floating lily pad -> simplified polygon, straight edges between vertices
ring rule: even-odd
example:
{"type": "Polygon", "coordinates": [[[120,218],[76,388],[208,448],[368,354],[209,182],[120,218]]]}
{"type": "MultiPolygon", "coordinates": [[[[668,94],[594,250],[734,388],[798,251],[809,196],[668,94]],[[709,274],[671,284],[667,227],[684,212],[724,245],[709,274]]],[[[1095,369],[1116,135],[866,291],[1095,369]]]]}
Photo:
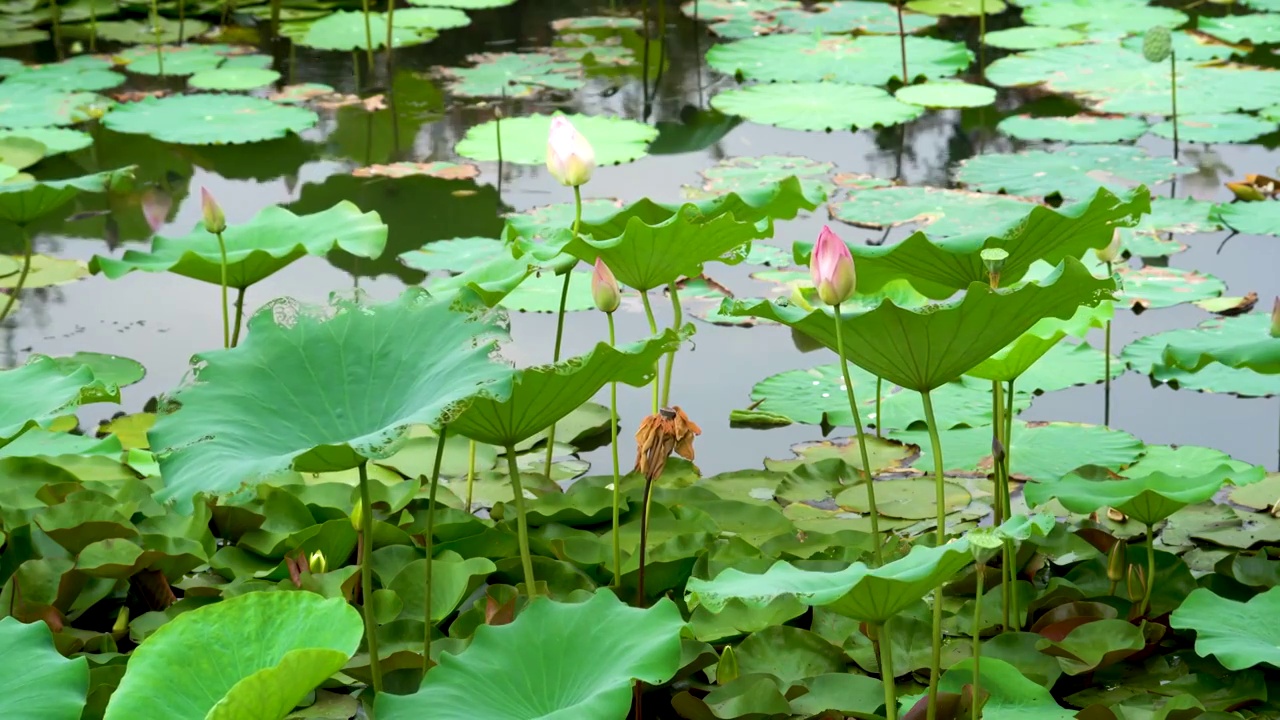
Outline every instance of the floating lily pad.
{"type": "Polygon", "coordinates": [[[164,17],[158,17],[153,20],[98,21],[95,26],[97,36],[102,39],[127,44],[140,44],[161,45],[178,42],[181,37],[190,40],[208,31],[210,27],[208,23],[188,17],[183,24],[177,20],[164,17]]]}
{"type": "Polygon", "coordinates": [[[130,72],[148,75],[160,75],[161,58],[163,61],[163,74],[167,76],[183,76],[215,69],[221,65],[230,55],[242,51],[230,45],[188,43],[183,45],[166,45],[159,48],[143,46],[125,49],[115,55],[111,58],[130,72]]]}
{"type": "Polygon", "coordinates": [[[1209,500],[1228,482],[1244,485],[1263,479],[1264,470],[1256,465],[1244,471],[1237,471],[1226,465],[1221,465],[1207,472],[1192,476],[1158,470],[1135,477],[1123,477],[1092,480],[1071,473],[1058,480],[1041,481],[1024,487],[1024,493],[1029,502],[1037,506],[1055,500],[1074,513],[1092,513],[1104,507],[1114,507],[1143,525],[1156,525],[1184,507],[1209,500]]]}
{"type": "Polygon", "coordinates": [[[1229,42],[1238,43],[1246,41],[1256,44],[1267,44],[1280,43],[1280,13],[1260,13],[1256,14],[1245,14],[1222,17],[1204,17],[1197,22],[1197,29],[1202,32],[1229,42]]]}
{"type": "MultiPolygon", "coordinates": [[[[868,85],[884,85],[902,74],[898,37],[868,35],[857,37],[809,34],[763,36],[712,47],[707,54],[707,62],[714,70],[758,81],[807,83],[823,81],[868,85]]],[[[928,38],[908,36],[906,42],[910,79],[948,77],[966,69],[974,56],[963,44],[928,38]]]]}
{"type": "Polygon", "coordinates": [[[1135,308],[1145,309],[1171,307],[1179,304],[1192,302],[1222,295],[1226,290],[1226,284],[1214,276],[1198,272],[1166,267],[1148,266],[1137,269],[1126,266],[1115,268],[1121,279],[1116,295],[1118,303],[1131,305],[1135,308]]]}
{"type": "MultiPolygon", "coordinates": [[[[0,386],[10,400],[0,410],[0,444],[4,444],[28,429],[72,411],[87,398],[98,399],[105,397],[109,391],[106,384],[97,379],[90,368],[80,365],[68,372],[51,357],[33,356],[22,366],[0,372],[0,386]]],[[[118,389],[114,399],[118,400],[118,389]]]]}
{"type": "MultiPolygon", "coordinates": [[[[122,168],[63,180],[33,181],[0,183],[0,218],[19,224],[26,224],[64,205],[81,193],[103,193],[109,190],[128,190],[133,180],[135,166],[122,168]]],[[[83,263],[76,260],[65,260],[38,255],[33,257],[31,275],[39,273],[59,278],[54,283],[64,282],[82,276],[83,263]]],[[[28,287],[35,287],[28,276],[28,287]]],[[[0,278],[0,285],[6,281],[0,278]]]]}
{"type": "Polygon", "coordinates": [[[43,127],[75,124],[97,116],[111,107],[112,101],[97,94],[85,92],[66,92],[50,89],[38,84],[5,82],[0,84],[0,127],[11,128],[43,127]]]}
{"type": "Polygon", "coordinates": [[[278,138],[310,128],[318,122],[318,116],[310,110],[295,106],[279,105],[260,98],[218,94],[192,94],[159,98],[149,98],[122,106],[104,118],[105,126],[117,132],[147,135],[166,142],[190,145],[249,143],[278,138]]]}
{"type": "Polygon", "coordinates": [[[1067,28],[1028,26],[1022,26],[987,33],[985,37],[986,44],[993,47],[1009,50],[1035,50],[1080,43],[1087,39],[1086,34],[1067,28]]]}
{"type": "Polygon", "coordinates": [[[1202,656],[1214,656],[1229,670],[1238,671],[1263,663],[1280,668],[1280,634],[1271,619],[1280,609],[1280,587],[1274,587],[1244,603],[1219,596],[1204,587],[1192,591],[1170,617],[1170,626],[1176,629],[1196,631],[1196,653],[1202,656]]]}
{"type": "Polygon", "coordinates": [[[834,164],[804,157],[785,155],[772,155],[757,157],[738,157],[721,159],[715,166],[699,172],[707,180],[701,189],[685,193],[696,197],[717,196],[732,192],[741,193],[785,180],[790,177],[799,178],[807,195],[828,194],[834,190],[835,186],[831,179],[834,164]]]}
{"type": "Polygon", "coordinates": [[[476,264],[490,259],[507,249],[505,243],[495,238],[457,238],[432,242],[420,249],[403,253],[400,257],[402,262],[412,267],[426,272],[437,271],[447,271],[453,273],[460,273],[472,268],[476,264]]]}
{"type": "MultiPolygon", "coordinates": [[[[804,10],[784,7],[772,14],[780,29],[802,33],[855,33],[897,35],[899,30],[897,9],[885,3],[862,0],[835,0],[804,10]]],[[[902,15],[903,28],[910,34],[936,25],[936,19],[923,14],[908,12],[902,15]]]]}
{"type": "Polygon", "coordinates": [[[1280,202],[1238,202],[1216,206],[1211,216],[1215,220],[1238,232],[1249,234],[1280,236],[1280,202]]]}
{"type": "MultiPolygon", "coordinates": [[[[641,123],[616,117],[600,116],[568,115],[568,118],[593,147],[597,162],[602,165],[619,164],[633,161],[645,156],[647,145],[657,137],[656,129],[641,123]]],[[[546,142],[552,117],[548,115],[534,115],[501,120],[501,129],[504,161],[510,163],[540,165],[546,160],[546,142]]],[[[499,158],[497,121],[490,121],[470,128],[454,150],[461,156],[480,161],[495,161],[499,158]]]]}
{"type": "Polygon", "coordinates": [[[518,0],[412,0],[410,4],[425,7],[439,7],[456,8],[462,10],[470,10],[491,9],[504,7],[514,4],[518,0]]]}
{"type": "MultiPolygon", "coordinates": [[[[1187,61],[1195,63],[1226,59],[1234,55],[1246,55],[1246,48],[1226,44],[1215,40],[1200,32],[1188,29],[1171,32],[1172,49],[1179,62],[1187,61]]],[[[1141,54],[1144,38],[1143,32],[1126,37],[1121,44],[1124,48],[1141,54]]],[[[1209,21],[1209,17],[1202,17],[1200,22],[1209,21]]]]}
{"type": "Polygon", "coordinates": [[[3,33],[0,33],[0,47],[15,47],[32,45],[49,40],[50,36],[47,31],[30,28],[13,29],[5,28],[3,33]]]}
{"type": "Polygon", "coordinates": [[[1000,131],[1021,140],[1040,140],[1073,143],[1112,143],[1135,140],[1147,132],[1148,126],[1144,120],[1138,117],[1077,115],[1062,117],[1034,117],[1026,115],[1011,116],[1001,121],[996,128],[1000,131]]]}
{"type": "Polygon", "coordinates": [[[499,53],[468,56],[473,67],[443,69],[450,92],[459,97],[527,97],[544,90],[575,91],[585,84],[581,63],[563,61],[548,53],[529,53],[499,53]]]}
{"type": "Polygon", "coordinates": [[[45,145],[37,140],[25,137],[9,137],[0,139],[0,164],[16,170],[23,170],[37,163],[45,157],[46,151],[45,145]]]}
{"type": "Polygon", "coordinates": [[[80,150],[91,146],[93,142],[92,136],[82,131],[63,128],[40,128],[32,127],[19,130],[6,130],[0,131],[0,145],[13,138],[25,138],[37,141],[45,147],[44,156],[48,156],[80,150]]]}
{"type": "Polygon", "coordinates": [[[114,88],[124,83],[126,76],[111,70],[112,62],[95,56],[80,56],[58,63],[29,67],[24,71],[9,78],[4,84],[31,84],[38,85],[49,91],[69,92],[106,90],[114,88]]]}
{"type": "MultiPolygon", "coordinates": [[[[371,32],[366,35],[366,16],[363,12],[340,10],[312,22],[290,23],[283,26],[281,32],[294,38],[295,42],[303,46],[322,50],[345,51],[366,49],[371,39],[373,49],[379,49],[385,46],[387,35],[386,29],[387,19],[383,13],[373,12],[367,16],[371,32]]],[[[401,24],[397,12],[397,20],[392,32],[391,40],[394,48],[405,47],[429,42],[437,36],[434,30],[407,27],[401,24]]]]}
{"type": "Polygon", "coordinates": [[[910,0],[906,5],[907,9],[917,12],[938,16],[976,17],[983,14],[992,15],[1004,12],[1007,8],[1003,0],[910,0]]]}
{"type": "MultiPolygon", "coordinates": [[[[435,31],[465,27],[471,24],[470,16],[458,9],[450,7],[421,6],[407,9],[396,12],[393,20],[394,26],[417,30],[431,30],[435,31]]],[[[385,21],[382,26],[385,35],[385,21]]]]}
{"type": "MultiPolygon", "coordinates": [[[[1070,343],[1060,342],[1054,346],[1017,378],[1015,388],[1027,392],[1050,392],[1076,386],[1102,382],[1106,374],[1106,366],[1104,353],[1086,343],[1070,343]]],[[[1123,374],[1126,365],[1114,356],[1111,365],[1111,373],[1113,378],[1123,374]]]]}
{"type": "Polygon", "coordinates": [[[1106,32],[1135,33],[1142,32],[1153,26],[1176,28],[1188,22],[1188,17],[1182,12],[1168,8],[1149,6],[1146,0],[1055,0],[1055,2],[1036,3],[1024,10],[1023,19],[1027,24],[1057,27],[1072,27],[1088,32],[1106,32]]]}
{"type": "Polygon", "coordinates": [[[981,107],[993,104],[996,98],[996,91],[989,87],[954,81],[936,81],[904,86],[895,92],[895,97],[904,102],[929,108],[966,108],[981,107]]]}
{"type": "Polygon", "coordinates": [[[1003,195],[992,195],[931,187],[896,186],[851,192],[847,199],[832,203],[829,208],[833,218],[856,225],[874,228],[893,227],[917,223],[928,228],[928,235],[935,238],[952,236],[987,229],[994,225],[1001,225],[1019,220],[1032,212],[1033,204],[1003,195]]]}
{"type": "Polygon", "coordinates": [[[716,35],[732,38],[748,38],[772,31],[776,26],[774,13],[786,10],[798,10],[803,7],[798,0],[697,0],[689,0],[681,4],[681,10],[684,15],[709,23],[709,29],[716,35]]]}
{"type": "MultiPolygon", "coordinates": [[[[1238,113],[1200,114],[1180,114],[1178,120],[1178,134],[1181,141],[1210,144],[1217,143],[1247,143],[1263,135],[1277,130],[1276,124],[1251,115],[1238,113]]],[[[1151,131],[1158,136],[1173,139],[1173,124],[1170,119],[1152,126],[1151,131]]]]}
{"type": "Polygon", "coordinates": [[[193,74],[188,81],[189,87],[202,90],[221,91],[243,91],[267,86],[273,84],[281,77],[279,73],[273,70],[250,68],[224,68],[214,70],[204,71],[193,74]]]}
{"type": "Polygon", "coordinates": [[[405,161],[387,164],[376,164],[352,170],[352,175],[358,177],[377,177],[400,178],[418,175],[451,180],[470,180],[479,176],[480,172],[477,166],[467,163],[462,164],[443,161],[435,161],[418,163],[405,161]]]}
{"type": "Polygon", "coordinates": [[[826,83],[791,82],[786,83],[754,85],[722,92],[713,97],[711,103],[714,108],[727,114],[738,115],[752,121],[795,130],[822,131],[843,130],[895,125],[912,120],[924,113],[923,108],[901,102],[879,88],[841,83],[826,83]]]}
{"type": "Polygon", "coordinates": [[[1100,188],[1118,190],[1140,184],[1151,185],[1161,183],[1179,174],[1192,172],[1194,168],[1178,165],[1173,159],[1150,156],[1140,148],[1117,145],[1087,145],[1057,150],[1051,152],[1038,150],[1009,154],[987,154],[968,159],[962,163],[956,173],[956,179],[974,189],[989,192],[1006,192],[1017,195],[1036,197],[1058,193],[1067,198],[1080,198],[1092,195],[1100,188]]]}
{"type": "Polygon", "coordinates": [[[1269,330],[1269,316],[1261,313],[1250,313],[1236,317],[1211,319],[1194,328],[1186,328],[1163,332],[1141,338],[1125,347],[1121,356],[1132,368],[1152,376],[1155,380],[1194,390],[1229,393],[1253,397],[1280,394],[1280,376],[1262,374],[1246,369],[1239,369],[1216,363],[1209,364],[1194,373],[1164,364],[1164,350],[1173,345],[1181,353],[1212,353],[1240,342],[1231,338],[1266,338],[1269,330]]]}
{"type": "Polygon", "coordinates": [[[1280,338],[1272,337],[1271,332],[1260,332],[1266,324],[1257,319],[1250,322],[1224,322],[1213,332],[1217,343],[1216,347],[1209,349],[1199,342],[1188,347],[1175,342],[1168,345],[1163,352],[1162,365],[1194,373],[1215,363],[1231,368],[1247,369],[1260,374],[1273,375],[1280,374],[1280,338]]]}
{"type": "Polygon", "coordinates": [[[1189,198],[1183,199],[1174,199],[1159,197],[1152,200],[1151,213],[1140,220],[1137,227],[1138,231],[1176,233],[1203,233],[1214,232],[1222,229],[1222,224],[1215,216],[1220,208],[1233,207],[1244,207],[1254,205],[1250,203],[1225,206],[1221,206],[1208,202],[1189,198]]]}
{"type": "MultiPolygon", "coordinates": [[[[876,481],[877,509],[884,517],[917,520],[935,517],[936,484],[933,478],[902,478],[876,481]]],[[[865,487],[858,485],[844,490],[836,496],[835,501],[841,508],[861,513],[869,512],[865,487]]],[[[944,499],[947,513],[955,512],[967,506],[971,500],[971,495],[963,486],[946,481],[944,499]]]]}

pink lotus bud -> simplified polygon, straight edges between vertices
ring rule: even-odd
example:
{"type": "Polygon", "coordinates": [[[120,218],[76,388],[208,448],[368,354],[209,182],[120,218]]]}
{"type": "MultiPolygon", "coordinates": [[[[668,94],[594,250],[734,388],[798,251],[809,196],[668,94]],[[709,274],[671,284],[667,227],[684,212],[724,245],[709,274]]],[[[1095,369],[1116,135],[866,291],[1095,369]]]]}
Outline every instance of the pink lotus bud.
{"type": "Polygon", "coordinates": [[[856,286],[856,277],[853,259],[847,246],[828,226],[824,226],[812,251],[810,265],[812,280],[820,299],[826,304],[836,305],[845,301],[854,294],[856,286]]]}
{"type": "Polygon", "coordinates": [[[1120,257],[1121,253],[1122,234],[1120,228],[1115,228],[1110,243],[1104,248],[1095,250],[1098,259],[1106,263],[1113,263],[1120,257]]]}
{"type": "Polygon", "coordinates": [[[597,257],[592,275],[591,290],[596,307],[603,312],[610,313],[616,311],[620,303],[620,289],[616,278],[601,258],[597,257]]]}
{"type": "Polygon", "coordinates": [[[141,206],[146,220],[153,233],[158,232],[165,224],[172,205],[172,199],[165,191],[154,188],[148,188],[141,197],[141,206]]]}
{"type": "Polygon", "coordinates": [[[575,187],[585,184],[591,177],[596,166],[594,150],[585,137],[581,135],[565,116],[557,116],[552,120],[548,140],[546,165],[549,171],[562,185],[575,187]]]}
{"type": "Polygon", "coordinates": [[[1277,297],[1274,302],[1271,317],[1270,335],[1274,338],[1280,338],[1280,297],[1277,297]]]}
{"type": "Polygon", "coordinates": [[[207,189],[202,187],[201,194],[202,211],[205,228],[208,232],[216,234],[223,232],[226,228],[226,222],[224,214],[221,208],[211,193],[207,189]]]}

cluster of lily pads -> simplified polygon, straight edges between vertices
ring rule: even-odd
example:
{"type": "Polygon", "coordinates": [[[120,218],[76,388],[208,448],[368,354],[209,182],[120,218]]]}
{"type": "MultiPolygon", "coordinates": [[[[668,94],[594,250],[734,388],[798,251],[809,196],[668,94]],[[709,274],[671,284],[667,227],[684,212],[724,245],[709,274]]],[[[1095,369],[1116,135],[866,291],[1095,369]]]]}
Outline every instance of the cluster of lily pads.
{"type": "MultiPolygon", "coordinates": [[[[0,218],[19,241],[0,259],[0,322],[14,317],[29,292],[93,275],[166,273],[224,288],[222,348],[195,355],[190,374],[174,391],[82,428],[77,410],[121,404],[121,389],[143,379],[144,366],[112,354],[35,355],[0,374],[0,712],[17,718],[1279,718],[1280,476],[1207,447],[1147,445],[1120,429],[1017,417],[1038,394],[1108,382],[1129,369],[1160,382],[1251,397],[1280,394],[1280,305],[1275,316],[1250,311],[1257,298],[1225,298],[1226,284],[1152,261],[1186,249],[1172,236],[1222,230],[1275,235],[1280,218],[1265,180],[1236,191],[1240,203],[1153,198],[1149,187],[1190,169],[1127,145],[1172,107],[1168,68],[1147,61],[1139,31],[1189,20],[1140,0],[1017,0],[1028,26],[986,33],[983,46],[1021,50],[984,67],[998,87],[1034,84],[1076,97],[1091,110],[1068,118],[1006,117],[999,128],[1012,137],[1072,141],[1070,149],[976,156],[956,179],[969,189],[908,187],[799,157],[729,158],[687,189],[685,202],[582,199],[588,172],[569,182],[576,200],[500,217],[497,193],[481,193],[475,164],[403,162],[369,138],[357,154],[341,150],[364,133],[398,145],[402,129],[326,87],[237,96],[280,80],[266,58],[239,45],[190,42],[220,14],[250,13],[318,49],[366,50],[424,42],[505,0],[418,0],[414,8],[353,9],[289,2],[233,5],[172,1],[142,9],[148,19],[111,20],[136,8],[86,2],[6,13],[3,29],[117,40],[111,32],[148,39],[112,56],[83,55],[42,67],[0,64],[0,218]],[[793,456],[705,477],[691,461],[698,431],[671,397],[675,359],[704,324],[784,327],[837,362],[775,375],[752,386],[733,427],[763,429],[799,423],[860,434],[797,445],[793,456]],[[36,252],[31,238],[50,227],[112,238],[101,214],[79,212],[87,201],[143,216],[130,232],[144,237],[165,226],[176,197],[159,165],[236,166],[223,143],[322,145],[354,160],[353,172],[306,186],[291,205],[229,224],[207,194],[203,222],[85,263],[36,252]],[[314,307],[286,297],[253,309],[247,291],[303,257],[405,279],[412,287],[386,303],[349,293],[314,307]],[[609,331],[587,354],[513,368],[508,356],[514,312],[610,312],[609,331]],[[835,220],[872,229],[918,224],[923,229],[887,246],[848,244],[849,293],[833,301],[822,287],[819,253],[844,252],[836,236],[772,246],[777,224],[825,208],[835,220]],[[1193,302],[1221,316],[1137,340],[1112,357],[1109,324],[1115,313],[1193,302]],[[43,179],[50,159],[141,136],[162,159],[103,170],[102,157],[71,180],[43,179]],[[418,208],[384,187],[434,193],[474,224],[424,244],[418,208]],[[652,415],[639,422],[635,470],[620,461],[617,385],[652,393],[652,415]],[[624,288],[611,304],[642,305],[649,335],[617,340],[611,310],[592,291],[593,263],[624,288]],[[182,75],[193,93],[112,100],[127,74],[182,75]],[[739,297],[711,277],[722,266],[748,264],[764,297],[739,297]],[[338,128],[324,140],[299,138],[339,102],[338,128]],[[613,472],[592,472],[580,455],[611,446],[613,472]],[[660,329],[651,291],[667,294],[671,327],[660,329]],[[1106,327],[1104,350],[1083,341],[1106,327]]],[[[947,79],[967,69],[975,54],[962,44],[929,37],[942,15],[984,16],[1008,10],[1001,0],[693,0],[680,6],[727,41],[708,50],[709,65],[750,84],[718,93],[710,104],[723,114],[792,129],[833,130],[908,122],[930,109],[990,104],[992,88],[947,79]]],[[[1173,31],[1185,142],[1251,141],[1279,102],[1271,72],[1227,62],[1279,27],[1267,12],[1199,20],[1199,32],[1173,31]]],[[[550,50],[469,57],[469,66],[441,72],[454,100],[553,96],[639,64],[647,82],[649,18],[614,15],[559,21],[550,50]]],[[[548,135],[568,120],[589,140],[593,163],[623,163],[721,136],[738,120],[658,126],[603,115],[532,114],[475,125],[455,147],[456,156],[486,163],[544,164],[548,135]]],[[[396,74],[400,101],[414,101],[418,79],[396,74]]]]}

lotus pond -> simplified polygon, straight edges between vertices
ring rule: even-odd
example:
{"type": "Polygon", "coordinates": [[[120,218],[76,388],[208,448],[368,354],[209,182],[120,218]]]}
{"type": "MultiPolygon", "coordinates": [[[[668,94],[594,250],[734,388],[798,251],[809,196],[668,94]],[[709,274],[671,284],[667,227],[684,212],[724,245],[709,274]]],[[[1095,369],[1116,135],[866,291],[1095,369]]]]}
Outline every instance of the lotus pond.
{"type": "Polygon", "coordinates": [[[46,720],[532,719],[949,718],[1126,720],[1280,718],[1280,180],[1280,2],[1101,0],[594,0],[0,0],[0,716],[46,720]]]}

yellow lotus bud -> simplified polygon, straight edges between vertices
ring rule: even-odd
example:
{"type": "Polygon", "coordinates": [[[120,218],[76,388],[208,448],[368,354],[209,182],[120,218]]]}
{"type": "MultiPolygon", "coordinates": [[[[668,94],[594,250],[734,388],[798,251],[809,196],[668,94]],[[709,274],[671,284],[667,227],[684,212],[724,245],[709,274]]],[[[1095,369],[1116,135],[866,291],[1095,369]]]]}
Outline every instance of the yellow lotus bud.
{"type": "Polygon", "coordinates": [[[716,677],[716,685],[725,685],[735,680],[740,676],[740,672],[738,662],[732,646],[726,646],[717,664],[716,677]]]}
{"type": "Polygon", "coordinates": [[[1106,263],[1114,263],[1121,255],[1122,234],[1120,228],[1115,228],[1110,243],[1104,248],[1095,250],[1098,259],[1106,263]]]}
{"type": "Polygon", "coordinates": [[[202,211],[205,228],[208,232],[216,234],[223,232],[226,228],[225,215],[216,200],[207,188],[201,188],[201,201],[202,211]]]}
{"type": "Polygon", "coordinates": [[[362,501],[357,500],[353,509],[350,515],[350,520],[353,528],[358,533],[362,531],[363,527],[363,518],[364,510],[362,501]]]}
{"type": "Polygon", "coordinates": [[[327,561],[325,556],[322,551],[318,550],[309,556],[309,571],[313,574],[322,574],[327,572],[327,561]]]}
{"type": "Polygon", "coordinates": [[[127,633],[130,619],[130,614],[127,606],[122,606],[118,613],[117,618],[112,627],[111,635],[117,639],[124,636],[127,633]]]}
{"type": "Polygon", "coordinates": [[[1124,539],[1118,539],[1113,543],[1108,556],[1107,576],[1110,583],[1117,584],[1125,579],[1128,565],[1126,551],[1127,545],[1124,539]]]}

